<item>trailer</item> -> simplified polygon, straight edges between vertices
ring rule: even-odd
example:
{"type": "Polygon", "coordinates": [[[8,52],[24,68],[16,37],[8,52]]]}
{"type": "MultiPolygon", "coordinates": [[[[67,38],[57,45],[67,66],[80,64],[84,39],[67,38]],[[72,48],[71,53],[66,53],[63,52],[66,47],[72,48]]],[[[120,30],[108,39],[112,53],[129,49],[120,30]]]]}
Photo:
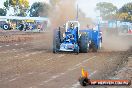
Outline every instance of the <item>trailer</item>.
{"type": "Polygon", "coordinates": [[[86,53],[91,50],[94,52],[98,52],[96,51],[100,48],[101,44],[101,41],[102,37],[99,30],[99,27],[96,27],[96,30],[90,29],[85,29],[81,30],[80,27],[80,23],[77,21],[68,21],[66,24],[64,29],[62,29],[59,27],[58,29],[54,30],[53,47],[53,53],[62,52],[73,52],[78,54],[79,53],[86,53]]]}

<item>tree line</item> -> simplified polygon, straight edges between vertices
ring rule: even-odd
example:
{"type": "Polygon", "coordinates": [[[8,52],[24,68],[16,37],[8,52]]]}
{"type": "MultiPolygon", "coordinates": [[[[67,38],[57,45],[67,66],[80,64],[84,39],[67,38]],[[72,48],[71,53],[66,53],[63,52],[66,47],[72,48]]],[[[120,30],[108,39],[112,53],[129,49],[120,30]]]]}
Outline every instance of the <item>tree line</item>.
{"type": "Polygon", "coordinates": [[[104,2],[99,2],[101,3],[97,3],[96,6],[96,10],[100,12],[100,16],[101,16],[103,20],[116,20],[123,21],[132,22],[132,2],[125,4],[120,8],[119,9],[114,5],[112,3],[104,2]]]}
{"type": "MultiPolygon", "coordinates": [[[[9,12],[11,7],[13,10],[13,14],[9,14],[9,15],[20,16],[24,16],[22,17],[29,15],[31,17],[48,17],[49,13],[48,15],[50,9],[54,9],[55,4],[61,1],[59,0],[50,0],[50,4],[45,3],[41,2],[37,2],[33,3],[30,7],[29,5],[29,1],[27,0],[7,0],[3,3],[4,7],[2,8],[0,8],[0,16],[6,16],[8,10],[9,12]]],[[[100,2],[96,4],[96,9],[94,9],[100,12],[100,16],[104,19],[102,20],[114,20],[127,21],[132,22],[132,2],[125,4],[120,8],[119,9],[114,5],[112,3],[106,2],[100,2]]]]}

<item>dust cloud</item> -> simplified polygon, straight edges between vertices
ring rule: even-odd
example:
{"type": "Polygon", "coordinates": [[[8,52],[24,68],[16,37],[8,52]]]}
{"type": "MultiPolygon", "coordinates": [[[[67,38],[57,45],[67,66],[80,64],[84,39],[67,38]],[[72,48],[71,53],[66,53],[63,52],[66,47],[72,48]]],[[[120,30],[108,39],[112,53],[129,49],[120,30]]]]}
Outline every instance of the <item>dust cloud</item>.
{"type": "Polygon", "coordinates": [[[112,32],[111,35],[108,35],[104,33],[103,36],[103,46],[104,50],[113,51],[125,51],[131,48],[132,46],[132,36],[128,36],[120,35],[121,36],[117,35],[112,35],[112,32]]]}
{"type": "MultiPolygon", "coordinates": [[[[51,28],[52,30],[60,26],[62,26],[68,21],[73,20],[77,20],[76,18],[77,16],[77,3],[76,5],[77,0],[60,0],[60,2],[56,3],[55,7],[54,5],[50,12],[49,15],[50,13],[49,17],[51,24],[51,28]]],[[[81,28],[86,28],[87,26],[87,24],[91,24],[92,23],[92,19],[90,18],[88,18],[86,17],[84,12],[78,7],[78,20],[80,22],[81,26],[81,28]]]]}
{"type": "Polygon", "coordinates": [[[51,29],[54,29],[60,26],[63,26],[66,21],[71,20],[75,20],[76,16],[76,5],[75,7],[76,0],[60,0],[60,2],[56,3],[56,4],[51,10],[49,14],[50,14],[49,17],[51,24],[51,29]]]}

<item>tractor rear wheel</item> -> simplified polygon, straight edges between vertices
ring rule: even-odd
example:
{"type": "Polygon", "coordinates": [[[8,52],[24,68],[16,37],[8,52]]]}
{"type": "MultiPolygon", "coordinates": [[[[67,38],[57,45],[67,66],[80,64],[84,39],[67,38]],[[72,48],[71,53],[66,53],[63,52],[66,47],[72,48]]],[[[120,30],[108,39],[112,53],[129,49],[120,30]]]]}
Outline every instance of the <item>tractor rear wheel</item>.
{"type": "Polygon", "coordinates": [[[79,47],[80,45],[79,49],[80,47],[80,52],[85,53],[87,53],[89,49],[88,42],[88,38],[86,34],[82,34],[80,37],[80,42],[79,47]]]}
{"type": "Polygon", "coordinates": [[[98,49],[94,43],[95,42],[91,42],[90,47],[90,48],[92,51],[93,52],[97,52],[98,49]]]}
{"type": "Polygon", "coordinates": [[[59,38],[60,34],[58,30],[56,30],[54,31],[53,42],[53,53],[57,53],[60,47],[60,36],[59,38]]]}
{"type": "Polygon", "coordinates": [[[79,46],[77,46],[75,50],[75,52],[78,56],[79,52],[79,46]]]}

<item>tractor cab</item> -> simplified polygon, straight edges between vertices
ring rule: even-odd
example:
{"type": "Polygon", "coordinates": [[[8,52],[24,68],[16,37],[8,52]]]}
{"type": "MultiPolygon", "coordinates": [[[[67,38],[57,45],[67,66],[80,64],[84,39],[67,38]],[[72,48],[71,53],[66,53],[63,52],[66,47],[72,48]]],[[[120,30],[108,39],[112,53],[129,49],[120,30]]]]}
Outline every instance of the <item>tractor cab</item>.
{"type": "Polygon", "coordinates": [[[63,51],[72,51],[79,52],[78,40],[78,36],[80,25],[78,21],[68,21],[65,26],[66,26],[65,29],[65,33],[64,31],[63,36],[64,34],[63,39],[60,45],[60,49],[58,50],[63,51]]]}
{"type": "Polygon", "coordinates": [[[66,24],[65,31],[66,29],[64,36],[65,34],[64,38],[64,42],[70,42],[74,44],[75,43],[77,43],[78,39],[78,37],[80,25],[78,21],[68,21],[66,24]]]}
{"type": "Polygon", "coordinates": [[[64,28],[66,28],[66,32],[72,32],[74,30],[78,30],[79,33],[79,30],[77,29],[80,29],[80,23],[77,21],[69,21],[66,23],[66,27],[64,28]]]}

